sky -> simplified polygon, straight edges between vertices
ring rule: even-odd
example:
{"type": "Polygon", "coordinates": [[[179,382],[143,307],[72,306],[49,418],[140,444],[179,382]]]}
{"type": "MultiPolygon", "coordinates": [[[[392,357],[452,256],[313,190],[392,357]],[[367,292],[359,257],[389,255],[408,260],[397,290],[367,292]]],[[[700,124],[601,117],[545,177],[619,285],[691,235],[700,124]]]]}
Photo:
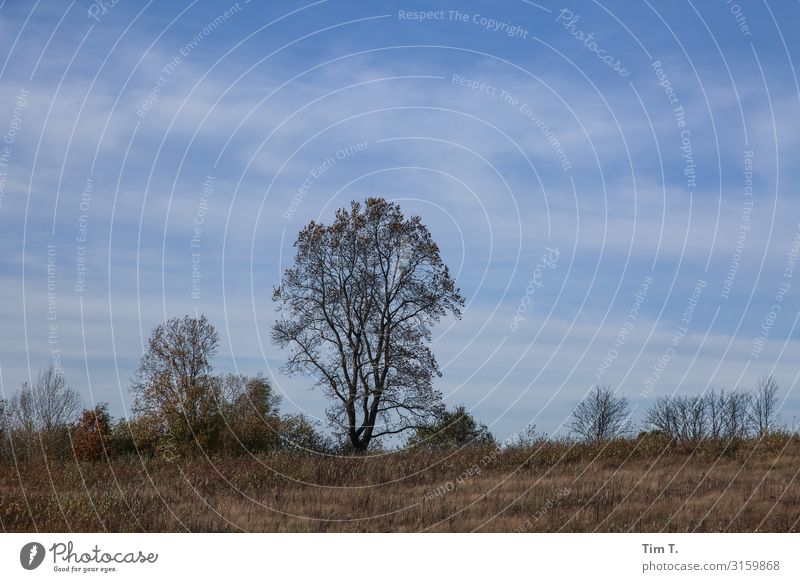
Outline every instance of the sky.
{"type": "Polygon", "coordinates": [[[54,2],[5,0],[0,8],[0,397],[7,397],[52,362],[89,405],[106,401],[116,417],[131,413],[130,382],[152,328],[173,316],[206,314],[221,334],[217,371],[268,375],[283,396],[283,411],[322,418],[328,402],[307,377],[288,377],[280,371],[286,355],[269,341],[276,314],[271,290],[292,260],[295,235],[309,220],[329,221],[337,208],[375,194],[395,201],[428,225],[467,302],[462,319],[445,321],[434,330],[433,347],[443,372],[434,384],[451,407],[463,403],[502,440],[530,425],[547,434],[567,434],[571,409],[594,385],[607,384],[631,401],[636,422],[656,397],[751,387],[767,373],[778,379],[782,421],[795,426],[800,408],[798,392],[800,261],[800,89],[794,65],[800,61],[800,4],[747,1],[539,2],[344,2],[135,2],[128,0],[54,2]]]}

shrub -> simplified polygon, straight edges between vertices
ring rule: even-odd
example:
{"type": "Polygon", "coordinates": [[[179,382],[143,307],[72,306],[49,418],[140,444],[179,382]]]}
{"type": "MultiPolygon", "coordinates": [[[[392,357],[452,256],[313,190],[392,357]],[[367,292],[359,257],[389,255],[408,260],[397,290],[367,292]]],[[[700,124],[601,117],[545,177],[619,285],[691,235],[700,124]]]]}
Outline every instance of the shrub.
{"type": "Polygon", "coordinates": [[[279,438],[278,445],[281,449],[306,451],[313,452],[330,452],[333,448],[328,439],[321,435],[316,426],[308,417],[302,414],[290,414],[280,418],[278,424],[278,434],[279,438]]]}
{"type": "Polygon", "coordinates": [[[464,405],[460,405],[453,410],[440,412],[435,422],[428,425],[417,428],[414,433],[409,439],[408,446],[414,448],[426,448],[432,450],[446,450],[468,446],[495,445],[496,441],[486,425],[478,422],[466,409],[464,405]]]}
{"type": "Polygon", "coordinates": [[[72,444],[75,458],[80,461],[92,461],[102,459],[106,454],[106,443],[110,434],[111,417],[108,412],[107,403],[100,403],[93,409],[84,409],[78,422],[72,430],[72,444]]]}
{"type": "Polygon", "coordinates": [[[281,399],[274,391],[268,380],[260,374],[250,378],[240,375],[230,375],[220,378],[223,387],[222,392],[224,400],[221,407],[226,428],[223,438],[223,450],[230,455],[243,452],[260,453],[274,450],[278,447],[280,422],[278,411],[281,399]]]}

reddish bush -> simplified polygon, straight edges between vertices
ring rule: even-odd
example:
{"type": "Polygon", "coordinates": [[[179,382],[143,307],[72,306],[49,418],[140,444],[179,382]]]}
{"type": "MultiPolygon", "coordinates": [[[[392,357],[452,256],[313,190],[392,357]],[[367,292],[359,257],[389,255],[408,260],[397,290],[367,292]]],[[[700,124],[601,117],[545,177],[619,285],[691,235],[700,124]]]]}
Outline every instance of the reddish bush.
{"type": "Polygon", "coordinates": [[[80,461],[101,460],[105,455],[105,447],[110,431],[111,418],[107,410],[107,403],[97,405],[93,410],[84,409],[78,422],[72,430],[72,441],[75,458],[80,461]]]}

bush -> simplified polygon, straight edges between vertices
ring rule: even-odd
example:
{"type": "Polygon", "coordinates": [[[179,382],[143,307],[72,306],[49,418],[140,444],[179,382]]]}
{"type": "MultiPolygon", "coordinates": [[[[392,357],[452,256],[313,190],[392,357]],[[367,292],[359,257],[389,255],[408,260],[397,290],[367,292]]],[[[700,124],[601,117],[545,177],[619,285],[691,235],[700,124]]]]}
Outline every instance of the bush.
{"type": "Polygon", "coordinates": [[[224,433],[222,448],[227,454],[247,453],[261,453],[278,449],[280,419],[278,413],[281,398],[274,391],[268,380],[260,374],[251,378],[241,375],[231,375],[219,379],[223,386],[222,395],[225,400],[221,407],[226,429],[224,433]]]}
{"type": "Polygon", "coordinates": [[[128,420],[120,420],[116,425],[112,433],[112,441],[114,445],[114,450],[120,453],[128,452],[143,455],[154,456],[167,441],[168,434],[163,429],[157,419],[145,416],[128,420]]]}
{"type": "Polygon", "coordinates": [[[106,443],[111,432],[111,418],[108,412],[107,403],[100,403],[93,410],[85,409],[82,413],[79,421],[72,430],[72,444],[75,458],[80,461],[93,461],[103,459],[106,455],[106,443]]]}
{"type": "Polygon", "coordinates": [[[432,450],[443,450],[460,448],[468,446],[492,446],[497,443],[486,425],[478,422],[466,409],[464,405],[460,405],[453,410],[441,412],[434,423],[416,429],[414,433],[408,440],[408,446],[412,448],[424,448],[432,450]]]}
{"type": "Polygon", "coordinates": [[[291,414],[280,418],[278,424],[278,434],[279,438],[278,445],[281,449],[324,453],[332,451],[333,447],[331,443],[327,438],[320,434],[315,423],[302,414],[291,414]]]}

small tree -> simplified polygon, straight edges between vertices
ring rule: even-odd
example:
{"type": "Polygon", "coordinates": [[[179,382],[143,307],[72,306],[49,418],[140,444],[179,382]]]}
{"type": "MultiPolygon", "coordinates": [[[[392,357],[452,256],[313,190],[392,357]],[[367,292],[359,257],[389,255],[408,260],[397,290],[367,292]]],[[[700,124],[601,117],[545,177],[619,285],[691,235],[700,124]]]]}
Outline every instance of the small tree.
{"type": "Polygon", "coordinates": [[[771,376],[767,376],[760,379],[757,384],[755,394],[752,400],[748,414],[748,418],[751,428],[756,435],[761,437],[767,435],[774,429],[778,419],[778,404],[777,393],[779,388],[776,380],[771,376]]]}
{"type": "Polygon", "coordinates": [[[10,444],[15,457],[23,457],[29,455],[33,450],[37,430],[37,426],[33,402],[33,394],[28,382],[22,384],[21,390],[15,393],[9,402],[7,415],[10,444]]]}
{"type": "Polygon", "coordinates": [[[708,437],[715,441],[720,440],[726,436],[728,422],[726,413],[728,405],[728,395],[724,389],[719,391],[712,389],[705,395],[708,423],[708,437]]]}
{"type": "Polygon", "coordinates": [[[94,409],[84,409],[80,419],[72,432],[72,444],[76,459],[80,461],[94,461],[102,459],[106,454],[106,446],[111,430],[111,418],[108,412],[107,402],[96,405],[94,409]]]}
{"type": "Polygon", "coordinates": [[[39,373],[33,388],[33,402],[35,414],[40,430],[46,434],[68,426],[74,421],[81,407],[81,400],[79,394],[68,385],[62,373],[56,370],[51,364],[47,369],[39,373]]]}
{"type": "Polygon", "coordinates": [[[436,450],[456,449],[468,446],[495,445],[495,439],[486,425],[478,422],[466,409],[464,405],[460,405],[451,411],[442,411],[433,423],[416,429],[414,433],[409,439],[408,446],[413,447],[425,448],[436,450]]]}
{"type": "Polygon", "coordinates": [[[364,205],[354,201],[350,209],[339,209],[331,226],[312,222],[298,235],[294,265],[286,270],[272,297],[279,305],[283,316],[274,324],[272,338],[278,346],[291,349],[285,371],[316,375],[318,386],[324,387],[334,404],[328,411],[328,418],[356,451],[365,451],[373,438],[400,433],[432,420],[441,403],[441,394],[432,388],[432,379],[441,373],[430,347],[432,325],[449,314],[459,315],[464,302],[440,256],[439,248],[419,216],[406,219],[398,205],[379,198],[368,198],[364,205]]]}
{"type": "Polygon", "coordinates": [[[748,413],[751,407],[752,395],[742,390],[736,390],[729,393],[726,403],[725,414],[725,428],[724,435],[726,439],[739,439],[746,438],[749,433],[749,428],[748,413]]]}
{"type": "Polygon", "coordinates": [[[221,391],[220,384],[214,376],[211,361],[217,350],[219,341],[217,332],[204,315],[197,318],[186,316],[173,318],[155,328],[152,333],[133,382],[132,390],[136,396],[134,407],[135,414],[153,419],[156,426],[169,433],[172,444],[178,447],[196,445],[204,449],[212,449],[218,445],[223,425],[222,417],[220,413],[221,391]]]}
{"type": "Polygon", "coordinates": [[[572,414],[571,430],[581,438],[592,442],[620,437],[629,433],[631,429],[630,418],[630,407],[627,399],[616,394],[608,385],[594,387],[584,399],[577,405],[572,414]]]}
{"type": "Polygon", "coordinates": [[[32,452],[34,443],[38,438],[42,451],[45,455],[57,455],[66,454],[68,450],[68,428],[76,419],[81,407],[80,395],[67,384],[65,378],[53,365],[38,373],[32,385],[26,382],[22,386],[21,390],[12,397],[9,408],[9,420],[15,453],[23,456],[32,452]]]}
{"type": "Polygon", "coordinates": [[[682,440],[692,442],[696,442],[704,439],[708,437],[707,414],[707,399],[701,395],[695,395],[675,398],[673,403],[677,408],[677,416],[679,420],[679,435],[682,440]]]}

